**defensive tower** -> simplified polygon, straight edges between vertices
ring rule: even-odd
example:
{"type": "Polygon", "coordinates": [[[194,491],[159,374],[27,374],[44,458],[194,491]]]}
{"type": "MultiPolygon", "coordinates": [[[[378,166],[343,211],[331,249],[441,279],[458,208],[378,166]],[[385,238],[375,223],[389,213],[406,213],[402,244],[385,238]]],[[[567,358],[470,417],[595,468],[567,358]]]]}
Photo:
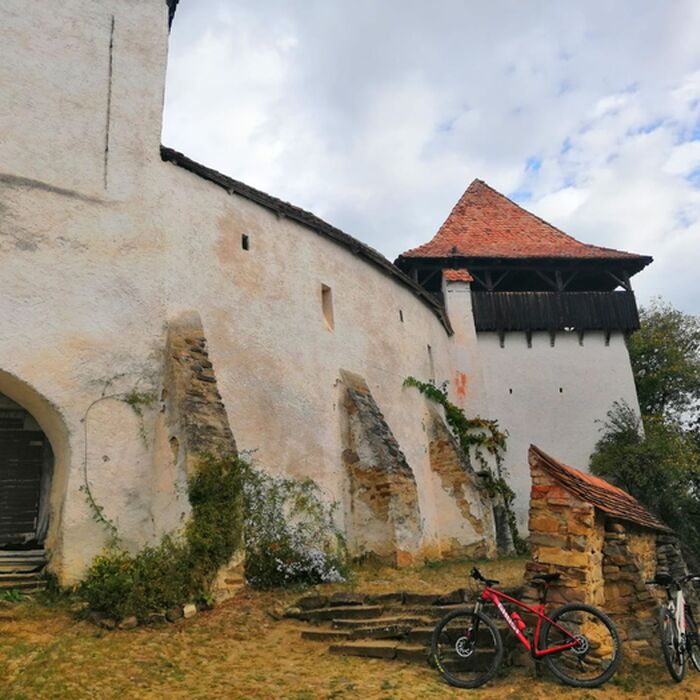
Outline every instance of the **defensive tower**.
{"type": "Polygon", "coordinates": [[[444,303],[455,331],[453,393],[468,410],[498,419],[510,434],[508,465],[516,492],[521,495],[519,518],[524,527],[529,485],[522,458],[533,439],[575,463],[587,464],[607,412],[617,400],[638,407],[625,340],[640,324],[630,278],[652,261],[650,257],[583,243],[517,205],[481,180],[473,181],[431,241],[401,254],[395,264],[444,303]]]}

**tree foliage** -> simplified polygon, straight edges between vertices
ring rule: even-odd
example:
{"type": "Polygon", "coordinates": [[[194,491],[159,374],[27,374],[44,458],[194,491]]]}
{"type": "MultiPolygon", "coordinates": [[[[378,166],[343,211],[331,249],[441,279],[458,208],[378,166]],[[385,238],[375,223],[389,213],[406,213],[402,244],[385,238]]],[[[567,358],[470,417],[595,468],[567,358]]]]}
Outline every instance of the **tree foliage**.
{"type": "Polygon", "coordinates": [[[630,338],[629,349],[641,410],[645,416],[661,416],[697,426],[700,403],[700,318],[685,314],[658,298],[648,306],[640,309],[641,329],[630,338]]]}
{"type": "Polygon", "coordinates": [[[635,410],[625,403],[617,403],[609,413],[602,437],[591,459],[591,471],[615,482],[654,512],[668,525],[677,531],[683,540],[695,549],[700,545],[700,456],[693,434],[681,426],[679,422],[659,416],[638,416],[635,410]]]}
{"type": "Polygon", "coordinates": [[[677,532],[683,542],[696,556],[700,555],[700,421],[698,417],[700,406],[700,319],[682,312],[659,299],[640,311],[641,329],[629,340],[629,350],[641,411],[641,418],[628,404],[616,403],[608,414],[601,437],[591,458],[591,470],[627,490],[677,532]]]}

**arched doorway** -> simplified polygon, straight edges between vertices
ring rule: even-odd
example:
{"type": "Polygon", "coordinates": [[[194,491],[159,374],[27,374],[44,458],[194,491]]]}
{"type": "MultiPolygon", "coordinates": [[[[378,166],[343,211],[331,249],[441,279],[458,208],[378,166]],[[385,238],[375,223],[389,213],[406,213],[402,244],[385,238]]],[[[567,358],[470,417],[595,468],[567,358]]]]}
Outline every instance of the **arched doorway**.
{"type": "Polygon", "coordinates": [[[36,585],[36,576],[45,564],[61,579],[63,575],[62,517],[70,460],[69,433],[61,413],[54,404],[32,386],[11,373],[0,369],[0,588],[19,588],[30,589],[36,585]]]}
{"type": "Polygon", "coordinates": [[[36,420],[30,412],[4,394],[0,392],[0,551],[34,551],[43,549],[49,525],[49,506],[54,457],[50,442],[36,420]]]}

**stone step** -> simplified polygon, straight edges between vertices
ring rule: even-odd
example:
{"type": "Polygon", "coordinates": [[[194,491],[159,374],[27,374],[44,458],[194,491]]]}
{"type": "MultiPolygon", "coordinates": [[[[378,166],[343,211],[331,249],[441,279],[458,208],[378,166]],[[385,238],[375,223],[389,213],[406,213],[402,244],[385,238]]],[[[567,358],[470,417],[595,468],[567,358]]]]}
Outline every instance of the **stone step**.
{"type": "Polygon", "coordinates": [[[405,592],[403,596],[403,604],[409,606],[435,606],[460,605],[464,603],[465,599],[465,589],[457,589],[446,594],[434,593],[419,593],[405,592]]]}
{"type": "Polygon", "coordinates": [[[409,605],[399,606],[385,606],[385,612],[397,616],[418,616],[427,617],[433,619],[438,619],[446,615],[454,610],[471,610],[473,606],[462,603],[463,604],[452,604],[424,606],[409,605]]]}
{"type": "Polygon", "coordinates": [[[9,555],[6,551],[0,558],[0,574],[11,573],[28,573],[42,570],[46,563],[46,559],[43,553],[36,556],[27,556],[23,553],[19,553],[13,552],[9,555]]]}
{"type": "Polygon", "coordinates": [[[45,559],[45,550],[41,549],[23,550],[12,550],[0,549],[0,562],[8,559],[19,558],[24,558],[45,559]]]}
{"type": "Polygon", "coordinates": [[[411,629],[411,625],[405,624],[394,624],[388,625],[357,627],[348,632],[352,639],[402,639],[411,629]]]}
{"type": "Polygon", "coordinates": [[[403,643],[396,646],[396,659],[399,661],[424,665],[429,663],[429,648],[422,645],[414,645],[403,643]]]}
{"type": "Polygon", "coordinates": [[[330,645],[329,650],[332,654],[359,656],[365,657],[387,659],[392,659],[396,658],[396,650],[399,642],[384,640],[382,641],[353,641],[334,644],[330,645]]]}
{"type": "Polygon", "coordinates": [[[389,604],[400,605],[404,603],[404,592],[389,592],[389,593],[369,595],[367,597],[367,604],[373,604],[387,605],[389,604]]]}
{"type": "Polygon", "coordinates": [[[332,595],[328,601],[328,605],[332,607],[355,606],[365,605],[367,601],[365,595],[353,593],[337,593],[332,595]]]}
{"type": "Polygon", "coordinates": [[[414,627],[409,631],[405,637],[406,642],[419,645],[429,646],[432,639],[433,627],[427,626],[421,627],[414,627]]]}
{"type": "Polygon", "coordinates": [[[307,621],[328,621],[336,619],[348,620],[349,619],[367,619],[376,618],[382,615],[384,608],[380,606],[352,605],[354,606],[343,606],[302,610],[298,609],[287,611],[284,616],[307,621]]]}
{"type": "Polygon", "coordinates": [[[0,590],[8,591],[9,590],[16,590],[24,592],[34,592],[45,589],[45,581],[36,573],[13,573],[11,574],[0,574],[0,590]]]}
{"type": "Polygon", "coordinates": [[[404,616],[397,615],[385,617],[381,616],[367,619],[333,619],[332,623],[334,628],[349,628],[351,629],[361,627],[385,627],[393,625],[420,625],[429,624],[430,619],[415,615],[408,614],[404,616]]]}
{"type": "Polygon", "coordinates": [[[350,641],[352,638],[352,634],[350,630],[327,629],[314,629],[310,630],[305,630],[301,631],[301,638],[316,641],[341,641],[345,640],[350,641]]]}

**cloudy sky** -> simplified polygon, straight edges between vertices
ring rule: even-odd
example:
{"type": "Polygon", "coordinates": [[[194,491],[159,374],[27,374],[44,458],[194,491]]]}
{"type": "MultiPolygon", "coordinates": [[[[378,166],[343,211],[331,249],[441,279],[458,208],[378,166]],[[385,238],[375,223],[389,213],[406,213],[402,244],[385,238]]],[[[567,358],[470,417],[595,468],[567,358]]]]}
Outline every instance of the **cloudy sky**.
{"type": "Polygon", "coordinates": [[[171,36],[163,142],[214,168],[311,211],[378,249],[390,258],[431,238],[472,179],[480,178],[580,240],[653,255],[656,261],[634,280],[641,302],[659,294],[686,311],[700,314],[700,3],[695,0],[564,1],[514,0],[181,0],[171,36]]]}

